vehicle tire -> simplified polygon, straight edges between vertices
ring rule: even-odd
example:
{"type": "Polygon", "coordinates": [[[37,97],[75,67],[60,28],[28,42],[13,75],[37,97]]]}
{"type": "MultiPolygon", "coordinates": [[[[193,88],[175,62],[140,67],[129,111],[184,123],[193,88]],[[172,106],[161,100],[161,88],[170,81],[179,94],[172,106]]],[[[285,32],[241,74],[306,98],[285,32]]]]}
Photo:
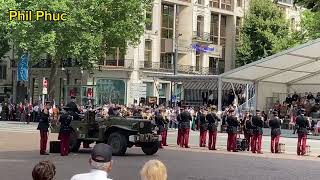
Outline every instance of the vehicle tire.
{"type": "Polygon", "coordinates": [[[121,156],[125,155],[127,149],[127,145],[128,143],[127,138],[123,134],[115,132],[110,135],[108,139],[108,144],[112,147],[113,155],[117,156],[121,156]]]}
{"type": "Polygon", "coordinates": [[[141,146],[143,152],[147,155],[154,155],[156,152],[157,154],[157,152],[159,148],[159,142],[155,142],[151,143],[143,144],[142,147],[141,146]]]}
{"type": "Polygon", "coordinates": [[[78,152],[80,148],[81,142],[82,141],[78,140],[77,135],[73,130],[70,134],[70,143],[69,141],[70,147],[69,145],[70,152],[78,152]]]}

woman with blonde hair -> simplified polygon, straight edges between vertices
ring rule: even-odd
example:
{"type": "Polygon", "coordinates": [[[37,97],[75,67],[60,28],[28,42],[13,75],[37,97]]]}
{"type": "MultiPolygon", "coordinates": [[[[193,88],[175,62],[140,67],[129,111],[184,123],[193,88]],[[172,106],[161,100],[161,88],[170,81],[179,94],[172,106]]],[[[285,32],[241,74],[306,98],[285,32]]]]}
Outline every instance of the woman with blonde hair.
{"type": "Polygon", "coordinates": [[[141,177],[141,180],[167,180],[167,171],[166,167],[161,161],[157,160],[150,160],[144,165],[140,173],[141,177]]]}

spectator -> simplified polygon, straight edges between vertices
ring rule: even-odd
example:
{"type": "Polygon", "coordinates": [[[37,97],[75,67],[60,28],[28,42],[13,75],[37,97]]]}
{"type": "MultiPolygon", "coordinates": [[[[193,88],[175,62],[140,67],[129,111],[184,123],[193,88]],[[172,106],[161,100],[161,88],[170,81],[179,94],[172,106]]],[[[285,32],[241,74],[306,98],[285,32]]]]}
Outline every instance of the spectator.
{"type": "Polygon", "coordinates": [[[41,161],[35,166],[32,172],[32,174],[33,180],[53,180],[54,177],[56,173],[56,169],[54,164],[52,162],[48,161],[41,161]]]}
{"type": "Polygon", "coordinates": [[[144,165],[140,173],[141,177],[141,180],[167,180],[167,171],[166,167],[161,161],[157,160],[150,160],[144,165]]]}
{"type": "Polygon", "coordinates": [[[112,149],[109,145],[102,143],[98,144],[96,144],[93,148],[89,162],[92,168],[92,169],[89,173],[81,174],[76,175],[71,178],[71,180],[112,180],[108,178],[107,177],[109,172],[111,171],[112,167],[112,149]]]}

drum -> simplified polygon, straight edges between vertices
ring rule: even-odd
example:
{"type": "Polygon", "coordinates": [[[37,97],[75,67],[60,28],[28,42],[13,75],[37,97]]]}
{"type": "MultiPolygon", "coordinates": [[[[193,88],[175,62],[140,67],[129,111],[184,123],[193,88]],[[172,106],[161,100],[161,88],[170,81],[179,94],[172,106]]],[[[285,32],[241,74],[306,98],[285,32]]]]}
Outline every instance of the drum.
{"type": "Polygon", "coordinates": [[[285,153],[285,144],[283,143],[279,143],[279,153],[285,153]]]}

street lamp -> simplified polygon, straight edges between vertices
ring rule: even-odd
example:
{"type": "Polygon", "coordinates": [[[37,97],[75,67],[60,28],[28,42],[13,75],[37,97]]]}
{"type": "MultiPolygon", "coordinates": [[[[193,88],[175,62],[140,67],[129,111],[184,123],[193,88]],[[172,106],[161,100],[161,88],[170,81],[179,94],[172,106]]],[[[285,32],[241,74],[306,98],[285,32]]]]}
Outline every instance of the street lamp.
{"type": "MultiPolygon", "coordinates": [[[[175,38],[175,45],[174,56],[173,60],[174,70],[174,76],[176,76],[178,72],[178,62],[177,64],[178,60],[178,43],[179,37],[183,36],[182,35],[180,32],[175,38]]],[[[176,83],[174,80],[173,84],[174,82],[173,87],[173,92],[174,93],[171,93],[172,98],[171,96],[171,103],[173,100],[175,96],[175,98],[174,106],[175,108],[177,104],[176,101],[177,101],[176,94],[176,90],[175,83],[176,83]],[[173,96],[172,96],[172,94],[173,94],[175,95],[173,96]]]]}

